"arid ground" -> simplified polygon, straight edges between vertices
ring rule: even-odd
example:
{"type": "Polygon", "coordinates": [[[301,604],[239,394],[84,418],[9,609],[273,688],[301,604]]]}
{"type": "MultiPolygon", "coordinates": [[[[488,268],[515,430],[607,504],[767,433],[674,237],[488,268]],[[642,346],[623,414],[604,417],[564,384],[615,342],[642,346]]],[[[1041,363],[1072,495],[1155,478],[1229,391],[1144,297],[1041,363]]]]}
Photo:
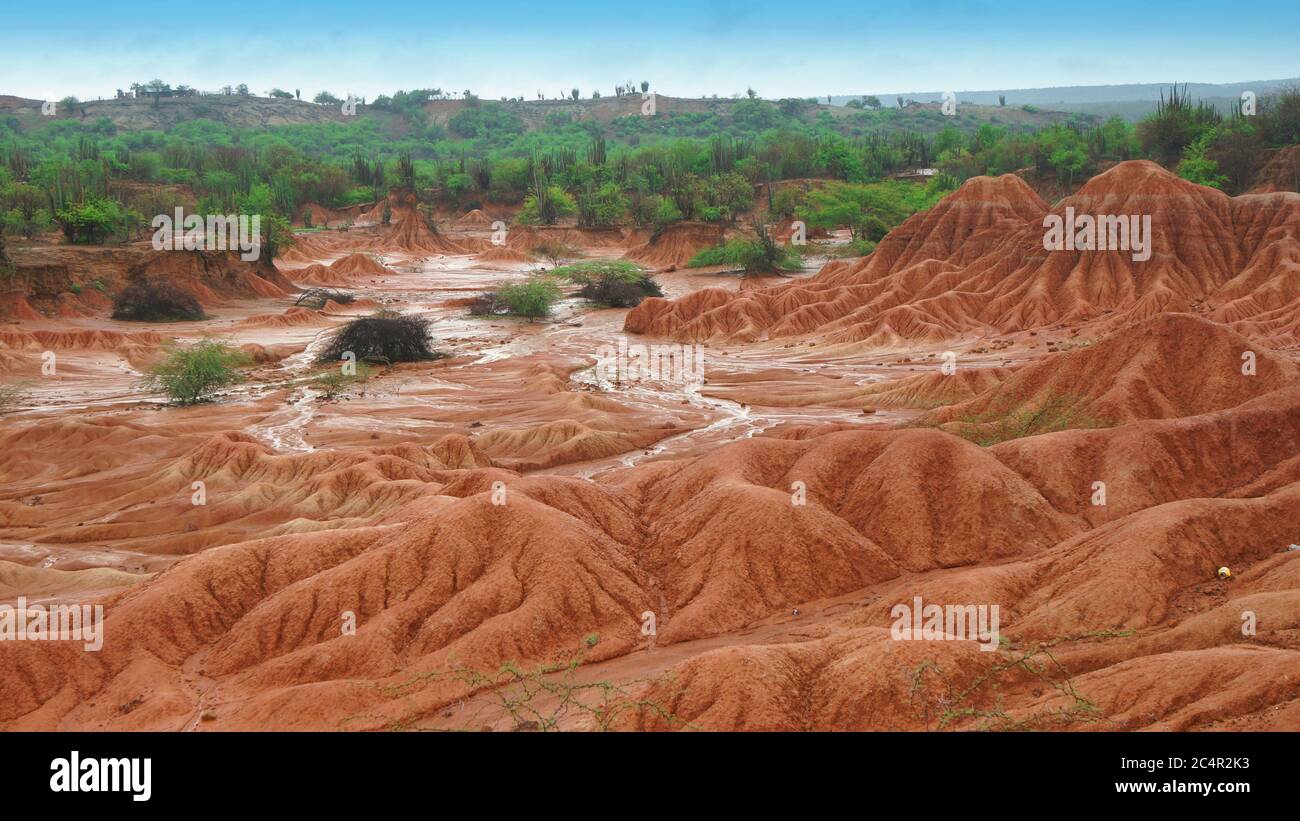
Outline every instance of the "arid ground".
{"type": "Polygon", "coordinates": [[[8,249],[20,284],[4,296],[0,373],[24,395],[0,420],[0,601],[104,605],[103,649],[62,641],[0,642],[0,727],[13,730],[639,729],[648,730],[1294,729],[1300,726],[1300,295],[1300,194],[1263,190],[1234,197],[1181,179],[1153,162],[1116,163],[1053,204],[1016,176],[978,176],[892,230],[866,258],[828,258],[844,232],[821,238],[802,273],[758,278],[684,264],[722,236],[713,226],[683,222],[656,236],[631,228],[511,227],[503,244],[493,244],[495,214],[475,212],[434,231],[403,198],[348,216],[351,229],[304,232],[273,261],[243,262],[235,252],[154,251],[147,240],[111,248],[16,242],[8,249]],[[570,293],[544,321],[468,314],[473,296],[546,265],[528,252],[542,240],[563,242],[590,259],[629,259],[647,267],[664,293],[631,309],[598,308],[570,293]],[[439,360],[395,365],[329,396],[313,378],[316,357],[343,323],[381,309],[428,318],[439,360]],[[140,386],[141,373],[173,345],[210,337],[244,349],[254,361],[242,381],[209,403],[177,408],[140,386]],[[1073,213],[1151,215],[1150,259],[1122,251],[1044,250],[1044,216],[1073,213]],[[143,275],[165,276],[197,297],[209,319],[174,324],[110,320],[110,294],[143,275]],[[704,381],[600,378],[600,356],[622,338],[634,345],[686,345],[703,353],[704,381]],[[941,627],[930,639],[898,640],[895,606],[998,607],[999,633],[991,647],[941,627]],[[310,287],[345,288],[354,302],[294,305],[310,287]],[[92,273],[105,287],[69,291],[92,273]]]}

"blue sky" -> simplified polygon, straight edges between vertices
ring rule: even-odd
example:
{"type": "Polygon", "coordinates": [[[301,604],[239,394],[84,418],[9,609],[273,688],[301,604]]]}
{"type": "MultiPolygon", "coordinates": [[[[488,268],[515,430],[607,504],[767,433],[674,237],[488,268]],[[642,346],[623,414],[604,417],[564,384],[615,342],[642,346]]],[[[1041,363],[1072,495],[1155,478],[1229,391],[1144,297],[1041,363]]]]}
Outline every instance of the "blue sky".
{"type": "Polygon", "coordinates": [[[657,0],[634,3],[495,0],[457,2],[318,0],[308,3],[232,0],[196,4],[147,0],[115,3],[74,0],[43,4],[5,0],[0,35],[0,93],[39,98],[111,96],[115,88],[156,78],[211,90],[244,82],[257,94],[276,86],[313,95],[320,90],[368,97],[402,88],[471,89],[482,97],[554,95],[572,87],[611,93],[616,82],[649,80],[659,92],[679,96],[743,93],[750,85],[765,97],[1182,81],[1233,82],[1299,76],[1300,2],[1053,0],[1042,2],[851,2],[847,0],[657,0]]]}

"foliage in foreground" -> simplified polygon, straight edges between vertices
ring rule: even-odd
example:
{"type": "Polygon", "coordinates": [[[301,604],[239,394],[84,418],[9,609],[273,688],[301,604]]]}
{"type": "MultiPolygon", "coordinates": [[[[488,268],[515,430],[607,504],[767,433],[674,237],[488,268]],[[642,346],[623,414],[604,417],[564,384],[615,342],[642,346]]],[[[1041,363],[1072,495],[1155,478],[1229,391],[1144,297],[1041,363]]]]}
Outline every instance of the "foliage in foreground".
{"type": "Polygon", "coordinates": [[[1052,650],[1055,646],[1093,639],[1123,638],[1131,635],[1131,631],[1100,631],[1062,637],[1020,648],[1002,638],[1004,645],[987,668],[965,687],[956,684],[934,660],[923,661],[911,671],[908,692],[908,702],[917,718],[923,721],[927,730],[956,730],[963,722],[974,721],[974,729],[986,731],[1059,730],[1079,726],[1110,723],[1099,706],[1076,688],[1071,672],[1057,659],[1052,650]],[[1043,707],[1014,716],[1005,709],[1003,687],[1033,681],[1042,689],[1053,691],[1062,704],[1056,707],[1043,707]],[[990,706],[976,706],[982,702],[990,706]]]}
{"type": "MultiPolygon", "coordinates": [[[[580,680],[579,675],[586,653],[600,640],[597,634],[588,634],[577,654],[567,660],[525,667],[514,661],[507,661],[494,671],[484,672],[454,663],[446,669],[412,675],[408,680],[383,687],[389,697],[410,700],[411,696],[430,683],[455,683],[467,689],[469,693],[486,695],[485,705],[464,718],[459,730],[477,730],[506,718],[512,732],[556,732],[567,728],[611,731],[648,723],[661,723],[670,728],[697,729],[660,702],[646,698],[645,693],[652,685],[673,683],[668,675],[616,684],[607,680],[580,680]]],[[[398,719],[385,718],[385,729],[397,731],[424,730],[420,716],[414,712],[398,719]]],[[[669,694],[672,701],[686,691],[679,687],[669,694]]],[[[375,716],[351,716],[346,721],[375,716]]]]}

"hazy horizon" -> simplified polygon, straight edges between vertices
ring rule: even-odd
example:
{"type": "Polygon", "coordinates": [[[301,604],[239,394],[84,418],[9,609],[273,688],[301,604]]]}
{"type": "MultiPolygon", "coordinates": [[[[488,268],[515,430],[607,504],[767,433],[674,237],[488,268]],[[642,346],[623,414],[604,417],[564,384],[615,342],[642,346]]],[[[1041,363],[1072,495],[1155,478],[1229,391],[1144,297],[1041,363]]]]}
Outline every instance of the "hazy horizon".
{"type": "Polygon", "coordinates": [[[356,15],[353,7],[331,0],[289,9],[238,0],[218,7],[230,20],[192,22],[175,5],[146,0],[131,5],[129,15],[86,0],[71,0],[70,5],[12,11],[0,44],[14,58],[0,92],[38,99],[111,97],[116,89],[157,78],[210,91],[245,82],[256,95],[278,86],[310,98],[320,91],[369,97],[409,88],[469,89],[483,98],[555,96],[576,86],[586,98],[594,88],[610,95],[616,83],[648,81],[660,93],[684,97],[743,94],[751,86],[763,98],[917,93],[915,89],[990,90],[1183,82],[1225,84],[1297,77],[1291,34],[1300,28],[1300,6],[1275,2],[1258,3],[1253,10],[1200,2],[1133,7],[1115,0],[1101,0],[1089,7],[1096,34],[1082,30],[1079,12],[1073,7],[1004,2],[855,4],[836,0],[814,0],[793,9],[771,1],[687,3],[675,0],[630,10],[582,1],[554,4],[545,10],[517,0],[466,10],[395,0],[380,18],[356,15]],[[60,37],[77,47],[57,61],[48,59],[60,37]]]}

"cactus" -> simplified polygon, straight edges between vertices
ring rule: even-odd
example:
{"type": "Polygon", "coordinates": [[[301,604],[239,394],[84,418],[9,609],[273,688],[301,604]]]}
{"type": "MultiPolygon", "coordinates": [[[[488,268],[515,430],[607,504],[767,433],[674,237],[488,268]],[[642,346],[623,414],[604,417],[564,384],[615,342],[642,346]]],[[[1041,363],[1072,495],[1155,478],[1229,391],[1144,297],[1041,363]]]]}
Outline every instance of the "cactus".
{"type": "Polygon", "coordinates": [[[588,162],[593,165],[604,165],[607,160],[606,142],[604,136],[593,136],[588,154],[588,162]]]}

